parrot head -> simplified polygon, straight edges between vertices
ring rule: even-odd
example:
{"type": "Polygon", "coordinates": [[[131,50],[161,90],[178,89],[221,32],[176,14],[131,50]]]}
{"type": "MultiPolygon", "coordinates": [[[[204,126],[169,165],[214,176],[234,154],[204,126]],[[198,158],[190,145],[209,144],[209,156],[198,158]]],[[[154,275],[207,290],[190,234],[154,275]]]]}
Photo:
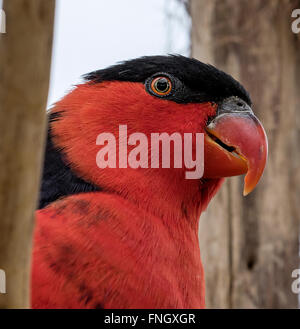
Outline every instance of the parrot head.
{"type": "MultiPolygon", "coordinates": [[[[151,200],[166,201],[168,197],[178,201],[182,209],[182,201],[188,198],[194,202],[201,189],[206,188],[207,200],[214,194],[223,178],[245,174],[244,195],[250,193],[257,184],[263,172],[267,157],[267,139],[263,127],[252,111],[250,98],[243,86],[230,76],[212,66],[190,58],[175,56],[158,56],[144,57],[124,62],[105,69],[90,73],[85,76],[85,83],[79,85],[53,107],[50,127],[53,144],[63,153],[64,161],[77,176],[96,187],[131,197],[135,200],[151,200]],[[96,156],[100,146],[96,144],[97,135],[104,132],[114,134],[118,140],[119,125],[126,125],[128,134],[139,132],[148,136],[152,133],[190,133],[194,136],[198,133],[204,133],[204,176],[198,180],[186,180],[184,174],[186,168],[111,168],[99,169],[96,163],[96,156]],[[210,191],[206,186],[215,186],[210,191]]],[[[117,164],[120,153],[117,145],[117,164]]],[[[193,157],[196,151],[193,146],[193,157]]]]}

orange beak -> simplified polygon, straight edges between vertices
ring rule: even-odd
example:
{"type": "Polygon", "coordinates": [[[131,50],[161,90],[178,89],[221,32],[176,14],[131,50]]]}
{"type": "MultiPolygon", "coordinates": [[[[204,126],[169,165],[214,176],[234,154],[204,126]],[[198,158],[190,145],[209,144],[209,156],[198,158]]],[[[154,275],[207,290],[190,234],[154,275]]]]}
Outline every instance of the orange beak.
{"type": "Polygon", "coordinates": [[[218,108],[217,115],[209,124],[206,128],[205,141],[204,178],[214,178],[234,176],[246,173],[243,194],[247,195],[254,189],[263,173],[266,164],[268,149],[268,144],[266,135],[263,127],[250,108],[244,101],[236,97],[230,97],[222,102],[218,108]]]}

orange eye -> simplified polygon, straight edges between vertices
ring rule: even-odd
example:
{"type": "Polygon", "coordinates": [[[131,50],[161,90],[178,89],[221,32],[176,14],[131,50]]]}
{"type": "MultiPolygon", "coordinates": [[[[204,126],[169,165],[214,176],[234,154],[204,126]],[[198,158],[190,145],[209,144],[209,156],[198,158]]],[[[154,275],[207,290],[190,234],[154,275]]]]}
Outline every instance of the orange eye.
{"type": "Polygon", "coordinates": [[[171,92],[172,88],[172,84],[170,79],[166,77],[157,77],[156,79],[155,77],[151,83],[151,87],[152,91],[158,95],[163,96],[167,95],[171,92]]]}

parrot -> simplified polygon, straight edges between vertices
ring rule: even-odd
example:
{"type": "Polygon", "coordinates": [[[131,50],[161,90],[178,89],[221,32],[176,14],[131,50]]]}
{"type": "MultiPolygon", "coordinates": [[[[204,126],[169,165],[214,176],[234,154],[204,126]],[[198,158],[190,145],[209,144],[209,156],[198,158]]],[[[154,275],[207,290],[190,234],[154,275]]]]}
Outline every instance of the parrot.
{"type": "MultiPolygon", "coordinates": [[[[31,307],[35,309],[194,309],[205,308],[205,277],[200,255],[198,230],[200,217],[227,177],[244,175],[244,195],[249,194],[258,183],[266,166],[268,147],[265,130],[253,112],[251,99],[245,88],[231,76],[213,66],[182,55],[157,55],[127,60],[84,75],[83,81],[50,108],[48,115],[48,129],[39,202],[35,217],[31,274],[31,307]],[[186,179],[186,165],[181,168],[147,167],[140,164],[137,168],[122,166],[99,168],[96,160],[98,152],[109,144],[97,144],[97,137],[101,132],[116,136],[116,159],[120,158],[120,147],[124,144],[119,135],[119,125],[126,125],[128,134],[141,133],[150,138],[152,133],[189,134],[194,139],[197,134],[203,135],[203,176],[197,179],[186,179]]],[[[136,142],[126,146],[130,150],[138,146],[136,142]]],[[[195,159],[197,149],[193,144],[192,154],[195,159]]],[[[171,159],[175,152],[172,148],[170,152],[171,159]]],[[[106,160],[111,154],[107,151],[106,160]]]]}

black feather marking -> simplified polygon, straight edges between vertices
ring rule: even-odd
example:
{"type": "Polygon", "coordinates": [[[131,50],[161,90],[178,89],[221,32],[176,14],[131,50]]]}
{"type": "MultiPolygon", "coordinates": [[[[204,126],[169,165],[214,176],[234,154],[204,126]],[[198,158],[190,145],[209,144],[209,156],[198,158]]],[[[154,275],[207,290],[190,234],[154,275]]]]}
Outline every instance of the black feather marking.
{"type": "Polygon", "coordinates": [[[231,76],[209,64],[205,64],[193,58],[189,58],[178,55],[171,55],[169,56],[149,56],[123,62],[113,66],[87,74],[83,77],[87,80],[95,83],[99,83],[105,81],[124,81],[145,83],[150,77],[160,72],[164,72],[179,80],[181,85],[176,95],[169,96],[169,99],[179,103],[196,103],[209,101],[218,102],[228,97],[235,96],[239,97],[251,106],[251,100],[249,95],[242,85],[231,76]]]}
{"type": "MultiPolygon", "coordinates": [[[[64,159],[62,151],[55,148],[52,142],[50,125],[49,125],[45,156],[44,165],[41,188],[40,192],[39,209],[43,208],[52,202],[56,201],[58,199],[66,196],[85,192],[100,191],[100,188],[78,177],[69,167],[64,159]]],[[[59,112],[61,113],[50,114],[49,119],[49,123],[60,119],[64,112],[59,112]]]]}

